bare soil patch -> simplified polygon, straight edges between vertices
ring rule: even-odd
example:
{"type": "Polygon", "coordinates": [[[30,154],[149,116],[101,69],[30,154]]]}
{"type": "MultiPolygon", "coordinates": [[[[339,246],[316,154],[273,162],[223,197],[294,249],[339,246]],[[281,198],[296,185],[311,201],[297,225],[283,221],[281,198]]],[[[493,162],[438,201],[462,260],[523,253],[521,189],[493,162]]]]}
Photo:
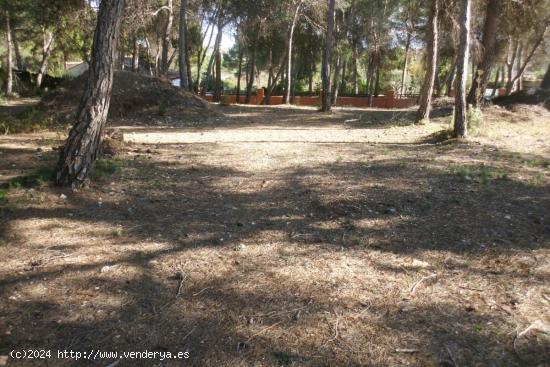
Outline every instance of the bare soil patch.
{"type": "MultiPolygon", "coordinates": [[[[550,359],[549,322],[550,235],[549,120],[546,115],[517,120],[510,111],[488,110],[482,133],[465,143],[427,144],[424,137],[448,127],[449,117],[443,114],[424,126],[410,125],[415,112],[339,109],[327,115],[303,108],[218,106],[203,128],[165,129],[167,140],[117,144],[114,158],[102,160],[98,174],[86,189],[75,191],[45,185],[10,189],[0,207],[0,356],[15,348],[183,351],[191,353],[184,366],[542,366],[550,359]],[[180,134],[182,141],[174,143],[172,134],[180,134]]],[[[59,138],[37,134],[0,137],[0,180],[4,182],[54,163],[59,138]]],[[[117,366],[181,366],[182,361],[121,360],[117,366]]],[[[139,122],[113,127],[113,134],[158,132],[162,129],[138,126],[139,122]]],[[[42,365],[44,361],[9,361],[8,365],[42,365]]],[[[75,365],[74,361],[54,360],[49,365],[75,365]]],[[[104,366],[115,361],[106,359],[85,363],[104,366]]]]}

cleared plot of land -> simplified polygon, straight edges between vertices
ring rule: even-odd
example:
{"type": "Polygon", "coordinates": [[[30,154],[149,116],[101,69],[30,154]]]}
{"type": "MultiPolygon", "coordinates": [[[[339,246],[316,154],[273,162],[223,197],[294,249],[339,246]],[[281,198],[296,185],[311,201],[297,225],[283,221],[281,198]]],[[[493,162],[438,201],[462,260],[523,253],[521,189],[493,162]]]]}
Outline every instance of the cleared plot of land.
{"type": "MultiPolygon", "coordinates": [[[[117,127],[126,135],[150,144],[125,144],[113,159],[102,161],[90,187],[77,191],[49,187],[15,188],[8,193],[0,213],[2,231],[0,277],[0,355],[14,347],[71,349],[190,351],[188,366],[336,366],[352,365],[539,366],[549,359],[550,245],[549,116],[512,115],[497,109],[489,114],[484,134],[467,143],[427,144],[427,137],[449,123],[444,117],[427,126],[409,126],[413,112],[342,110],[326,115],[305,109],[251,107],[227,107],[205,128],[168,128],[162,137],[158,128],[117,127]]],[[[1,137],[1,179],[30,174],[42,165],[53,165],[56,153],[49,148],[60,142],[35,135],[1,137]]],[[[152,365],[151,361],[121,361],[119,366],[152,365]]],[[[156,365],[182,365],[179,361],[156,361],[156,365]]],[[[113,360],[96,361],[105,366],[113,360]]]]}

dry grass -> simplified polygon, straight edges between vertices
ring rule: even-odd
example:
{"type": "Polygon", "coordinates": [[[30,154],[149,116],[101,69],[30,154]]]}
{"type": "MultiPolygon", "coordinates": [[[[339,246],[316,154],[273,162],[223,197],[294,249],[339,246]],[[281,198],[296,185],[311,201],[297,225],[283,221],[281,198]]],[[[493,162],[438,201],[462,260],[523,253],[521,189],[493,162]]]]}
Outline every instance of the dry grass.
{"type": "MultiPolygon", "coordinates": [[[[447,125],[444,115],[425,127],[408,124],[415,112],[367,111],[340,109],[329,115],[306,109],[247,107],[220,107],[224,119],[209,122],[207,129],[170,130],[164,143],[178,135],[178,144],[123,145],[112,164],[84,190],[74,191],[52,187],[11,190],[1,207],[0,326],[0,356],[15,348],[190,351],[189,366],[399,366],[539,366],[550,360],[548,334],[540,330],[550,322],[549,301],[550,190],[548,176],[550,127],[547,115],[516,122],[491,110],[483,134],[467,143],[425,144],[422,139],[447,125]],[[538,326],[515,341],[514,336],[538,320],[538,326]]],[[[56,153],[49,149],[59,141],[41,140],[39,134],[0,138],[2,180],[34,171],[39,164],[53,164],[56,153]]],[[[119,366],[152,365],[153,361],[121,361],[119,366]]],[[[53,361],[51,365],[75,365],[70,361],[53,361]]],[[[158,365],[182,365],[174,361],[154,362],[158,365]]],[[[35,365],[27,360],[16,365],[35,365]]],[[[106,366],[111,360],[94,362],[106,366]]],[[[134,127],[125,133],[142,131],[134,127]]]]}

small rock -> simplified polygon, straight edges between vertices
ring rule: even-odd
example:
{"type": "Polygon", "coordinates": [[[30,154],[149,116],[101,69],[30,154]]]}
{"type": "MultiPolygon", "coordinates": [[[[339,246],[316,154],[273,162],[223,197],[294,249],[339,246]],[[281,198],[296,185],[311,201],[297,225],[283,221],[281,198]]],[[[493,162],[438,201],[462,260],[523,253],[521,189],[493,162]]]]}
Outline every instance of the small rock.
{"type": "Polygon", "coordinates": [[[426,268],[430,266],[431,265],[427,262],[422,261],[417,259],[413,259],[412,264],[413,267],[417,267],[426,268]]]}
{"type": "Polygon", "coordinates": [[[238,244],[234,249],[236,251],[241,251],[246,249],[246,245],[245,245],[241,243],[242,244],[238,244]]]}
{"type": "Polygon", "coordinates": [[[117,265],[113,265],[111,266],[103,266],[100,271],[101,273],[105,273],[113,270],[117,268],[119,266],[117,265]]]}
{"type": "Polygon", "coordinates": [[[511,215],[505,215],[504,218],[508,220],[511,220],[512,219],[511,215]]]}
{"type": "Polygon", "coordinates": [[[68,197],[64,194],[62,194],[58,197],[62,200],[66,200],[67,198],[68,197]]]}

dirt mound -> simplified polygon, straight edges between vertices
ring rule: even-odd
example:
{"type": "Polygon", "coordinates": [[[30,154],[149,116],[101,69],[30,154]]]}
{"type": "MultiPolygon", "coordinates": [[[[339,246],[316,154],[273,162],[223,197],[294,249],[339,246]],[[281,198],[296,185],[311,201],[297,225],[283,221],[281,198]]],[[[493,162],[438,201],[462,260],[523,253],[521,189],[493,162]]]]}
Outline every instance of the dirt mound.
{"type": "MultiPolygon", "coordinates": [[[[168,82],[158,78],[146,76],[131,72],[117,71],[114,75],[113,89],[108,118],[110,120],[138,118],[145,121],[158,120],[185,119],[189,117],[203,116],[211,112],[207,102],[195,95],[173,86],[168,82]]],[[[66,122],[73,119],[79,102],[86,84],[87,74],[77,78],[65,81],[59,88],[46,95],[41,101],[41,105],[56,116],[59,121],[66,122]]]]}
{"type": "Polygon", "coordinates": [[[550,110],[550,90],[539,89],[533,90],[521,91],[511,94],[507,96],[498,97],[493,100],[493,104],[504,107],[509,109],[513,109],[516,105],[533,105],[542,106],[548,110],[550,110]]]}

